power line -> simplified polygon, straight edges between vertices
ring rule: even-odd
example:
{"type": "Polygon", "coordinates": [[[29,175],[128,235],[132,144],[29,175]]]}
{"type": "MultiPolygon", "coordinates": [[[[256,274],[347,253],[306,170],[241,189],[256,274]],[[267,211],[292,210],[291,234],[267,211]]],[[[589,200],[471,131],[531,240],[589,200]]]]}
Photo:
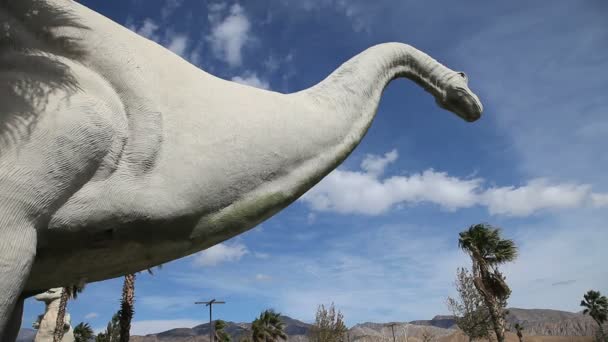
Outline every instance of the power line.
{"type": "Polygon", "coordinates": [[[212,308],[214,304],[223,304],[227,303],[224,301],[217,301],[216,299],[212,299],[212,300],[204,302],[196,302],[193,304],[204,304],[209,307],[209,315],[210,333],[209,331],[210,338],[210,342],[214,342],[214,335],[215,329],[212,323],[212,308]]]}
{"type": "Polygon", "coordinates": [[[394,330],[394,326],[398,324],[396,323],[391,323],[387,325],[390,326],[392,331],[393,341],[394,342],[396,342],[396,339],[394,330]]]}

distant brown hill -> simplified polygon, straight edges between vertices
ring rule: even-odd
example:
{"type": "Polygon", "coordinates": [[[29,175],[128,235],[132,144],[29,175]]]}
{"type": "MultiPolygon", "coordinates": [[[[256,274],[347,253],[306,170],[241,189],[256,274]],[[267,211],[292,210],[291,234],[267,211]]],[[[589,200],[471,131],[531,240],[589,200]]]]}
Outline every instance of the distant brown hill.
{"type": "MultiPolygon", "coordinates": [[[[592,342],[594,341],[593,337],[589,336],[532,336],[524,334],[524,342],[592,342]]],[[[457,331],[453,334],[448,336],[438,338],[435,342],[469,342],[468,336],[464,335],[461,331],[457,331]]],[[[516,334],[508,332],[506,335],[506,342],[520,342],[516,334]]],[[[422,342],[421,340],[417,340],[416,342],[422,342]]],[[[415,341],[407,341],[409,342],[413,342],[415,341]]]]}
{"type": "MultiPolygon", "coordinates": [[[[591,342],[596,326],[595,322],[589,317],[581,314],[555,310],[510,308],[507,319],[509,324],[521,323],[524,327],[525,342],[591,342]]],[[[418,320],[410,322],[398,322],[394,323],[395,341],[400,342],[421,342],[424,334],[432,336],[434,342],[468,342],[468,338],[462,332],[457,329],[453,316],[436,316],[430,320],[418,320]]],[[[178,328],[159,333],[142,336],[132,336],[130,341],[137,342],[209,342],[209,324],[205,323],[191,328],[178,328]]],[[[348,330],[348,342],[365,342],[370,341],[393,342],[392,329],[385,323],[378,323],[368,322],[355,325],[348,330]]],[[[280,317],[286,325],[286,332],[288,336],[288,342],[308,342],[307,334],[310,324],[285,316],[280,317]]],[[[226,330],[232,337],[234,341],[238,342],[240,337],[247,334],[251,327],[251,323],[243,323],[227,322],[226,330]]],[[[22,329],[19,341],[26,342],[33,341],[33,334],[31,329],[22,329]]],[[[516,335],[508,333],[507,342],[519,342],[516,335]]]]}
{"type": "MultiPolygon", "coordinates": [[[[209,332],[210,326],[208,322],[191,328],[184,328],[172,329],[164,332],[142,336],[131,336],[130,341],[139,342],[209,342],[209,332]]],[[[287,316],[281,316],[281,320],[286,324],[285,330],[289,338],[288,342],[307,342],[308,340],[305,335],[311,325],[291,318],[287,316]]],[[[248,334],[251,328],[251,323],[244,323],[226,322],[227,325],[225,331],[231,336],[233,341],[239,341],[240,337],[248,334]]]]}
{"type": "MultiPolygon", "coordinates": [[[[528,309],[510,308],[507,317],[507,321],[510,326],[518,323],[524,326],[524,330],[528,335],[539,336],[593,336],[597,325],[589,316],[570,312],[546,309],[528,309]]],[[[420,325],[426,325],[443,328],[453,329],[457,329],[453,316],[436,316],[431,320],[425,320],[413,321],[409,323],[420,325]]]]}

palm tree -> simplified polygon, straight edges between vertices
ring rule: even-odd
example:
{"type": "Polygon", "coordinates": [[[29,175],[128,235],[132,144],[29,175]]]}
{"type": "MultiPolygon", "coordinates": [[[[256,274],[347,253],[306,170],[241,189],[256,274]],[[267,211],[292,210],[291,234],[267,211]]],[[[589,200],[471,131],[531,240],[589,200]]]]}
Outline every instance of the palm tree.
{"type": "MultiPolygon", "coordinates": [[[[129,274],[124,277],[120,311],[118,310],[120,331],[120,342],[128,342],[130,337],[130,331],[131,323],[134,313],[134,304],[135,286],[136,274],[129,274]]],[[[150,267],[147,271],[150,275],[154,275],[153,271],[150,267]]],[[[162,264],[157,266],[157,270],[162,268],[162,264]]]]}
{"type": "Polygon", "coordinates": [[[513,241],[508,239],[502,239],[500,235],[500,229],[491,226],[487,224],[477,224],[469,227],[469,229],[464,231],[459,234],[459,247],[470,255],[473,265],[473,278],[475,286],[482,296],[491,316],[494,329],[498,342],[504,342],[505,328],[505,315],[504,308],[506,305],[506,301],[511,292],[505,281],[504,276],[499,272],[497,266],[513,260],[517,257],[517,249],[513,241]]]}
{"type": "Polygon", "coordinates": [[[123,286],[121,302],[121,306],[119,312],[120,338],[120,342],[129,342],[131,322],[134,312],[134,294],[135,290],[134,286],[136,278],[136,274],[129,274],[125,276],[123,286]]]}
{"type": "Polygon", "coordinates": [[[603,330],[602,324],[608,320],[608,299],[606,296],[602,296],[599,291],[589,290],[584,296],[584,300],[581,301],[580,305],[584,307],[583,314],[589,314],[594,320],[598,325],[598,329],[601,340],[607,340],[603,330]]]}
{"type": "Polygon", "coordinates": [[[214,323],[214,329],[215,335],[214,340],[218,342],[230,342],[231,338],[229,334],[223,329],[225,329],[227,325],[225,321],[221,320],[216,320],[214,323]]]}
{"type": "Polygon", "coordinates": [[[63,338],[65,325],[64,321],[65,319],[65,314],[67,306],[68,299],[76,299],[79,293],[80,293],[84,290],[85,284],[80,284],[78,285],[67,286],[63,288],[58,310],[55,328],[53,336],[53,342],[59,342],[63,338]]]}
{"type": "Polygon", "coordinates": [[[280,318],[280,313],[276,313],[271,308],[262,312],[259,317],[254,320],[252,324],[252,338],[253,342],[277,342],[279,339],[286,340],[287,336],[284,331],[285,325],[280,318]]]}
{"type": "Polygon", "coordinates": [[[517,337],[518,335],[519,342],[523,342],[523,325],[517,323],[514,325],[514,329],[516,330],[517,337]]]}
{"type": "Polygon", "coordinates": [[[74,336],[75,342],[87,342],[92,338],[94,337],[94,332],[89,323],[86,323],[82,322],[80,323],[74,327],[74,336]]]}

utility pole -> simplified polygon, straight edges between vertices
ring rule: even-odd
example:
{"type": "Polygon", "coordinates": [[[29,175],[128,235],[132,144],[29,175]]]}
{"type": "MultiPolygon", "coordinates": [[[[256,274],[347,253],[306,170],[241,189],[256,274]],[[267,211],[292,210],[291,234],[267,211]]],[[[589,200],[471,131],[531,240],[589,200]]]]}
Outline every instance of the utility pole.
{"type": "Polygon", "coordinates": [[[394,330],[394,326],[398,324],[395,323],[391,323],[387,325],[390,326],[392,331],[393,341],[394,342],[396,342],[396,339],[394,330]]]}
{"type": "Polygon", "coordinates": [[[209,331],[210,338],[210,342],[214,342],[214,327],[212,323],[212,308],[214,304],[225,304],[225,301],[218,301],[215,299],[210,300],[212,301],[200,302],[195,302],[195,304],[204,304],[209,307],[209,313],[210,333],[209,331]]]}

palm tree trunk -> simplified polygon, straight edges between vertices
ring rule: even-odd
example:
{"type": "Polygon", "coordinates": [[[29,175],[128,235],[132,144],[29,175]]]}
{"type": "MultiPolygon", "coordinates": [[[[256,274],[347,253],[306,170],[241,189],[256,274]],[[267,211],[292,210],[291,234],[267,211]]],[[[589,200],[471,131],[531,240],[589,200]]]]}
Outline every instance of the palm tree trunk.
{"type": "Polygon", "coordinates": [[[122,295],[119,321],[120,323],[120,342],[129,342],[131,322],[133,316],[134,310],[134,283],[136,278],[135,274],[130,274],[125,276],[122,295]]]}
{"type": "Polygon", "coordinates": [[[602,323],[599,321],[594,319],[598,325],[598,330],[600,337],[601,341],[604,342],[608,342],[608,337],[607,339],[603,329],[602,323]]]}
{"type": "Polygon", "coordinates": [[[492,321],[497,340],[497,342],[505,342],[505,334],[506,326],[504,316],[502,313],[502,309],[496,299],[490,294],[489,294],[484,285],[481,276],[479,277],[474,277],[474,283],[476,287],[481,294],[488,308],[492,321]]]}
{"type": "Polygon", "coordinates": [[[55,329],[54,328],[53,342],[59,342],[62,340],[64,333],[64,324],[66,308],[69,295],[68,293],[68,289],[64,287],[61,294],[59,306],[57,314],[55,329]]]}

